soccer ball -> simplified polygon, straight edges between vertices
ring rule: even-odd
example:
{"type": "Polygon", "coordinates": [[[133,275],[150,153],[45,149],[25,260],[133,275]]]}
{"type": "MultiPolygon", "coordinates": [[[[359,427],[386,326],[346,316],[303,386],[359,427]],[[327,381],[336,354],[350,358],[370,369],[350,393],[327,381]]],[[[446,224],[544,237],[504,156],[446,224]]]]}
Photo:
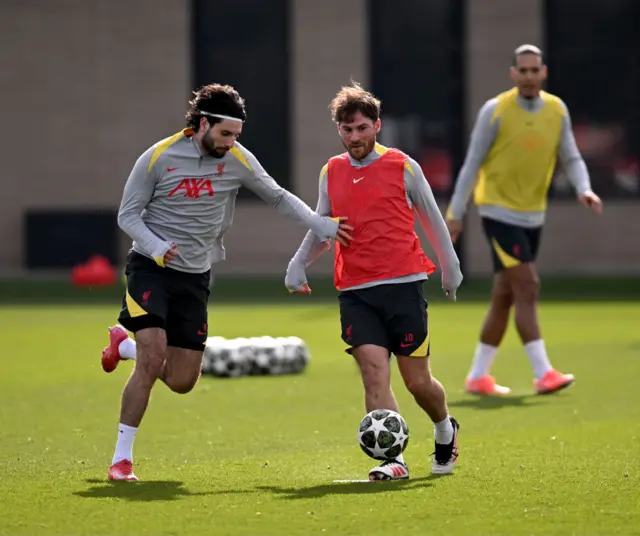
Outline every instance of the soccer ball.
{"type": "Polygon", "coordinates": [[[274,338],[267,336],[255,337],[251,339],[254,349],[250,361],[250,369],[249,374],[254,375],[271,375],[275,373],[276,369],[279,365],[278,358],[276,354],[276,344],[274,338]]]}
{"type": "Polygon", "coordinates": [[[287,373],[299,374],[306,368],[310,360],[310,353],[308,348],[304,341],[298,337],[291,336],[284,338],[283,343],[285,351],[285,367],[287,373]]]}
{"type": "Polygon", "coordinates": [[[202,374],[209,374],[213,375],[216,369],[217,363],[222,357],[222,349],[226,340],[224,337],[209,337],[205,347],[203,358],[202,369],[202,374]]]}
{"type": "Polygon", "coordinates": [[[245,375],[248,371],[248,361],[245,348],[236,339],[223,339],[218,341],[215,345],[206,344],[204,357],[203,370],[204,371],[218,377],[234,378],[245,375]]]}
{"type": "Polygon", "coordinates": [[[381,409],[370,412],[362,419],[358,431],[358,439],[361,449],[369,456],[377,460],[391,460],[403,453],[408,443],[409,437],[408,427],[403,417],[393,410],[381,409]]]}
{"type": "Polygon", "coordinates": [[[225,378],[236,378],[244,376],[298,374],[304,371],[310,359],[310,352],[303,340],[297,337],[278,337],[265,336],[261,337],[226,339],[222,337],[210,337],[206,342],[202,369],[202,373],[225,378]]]}

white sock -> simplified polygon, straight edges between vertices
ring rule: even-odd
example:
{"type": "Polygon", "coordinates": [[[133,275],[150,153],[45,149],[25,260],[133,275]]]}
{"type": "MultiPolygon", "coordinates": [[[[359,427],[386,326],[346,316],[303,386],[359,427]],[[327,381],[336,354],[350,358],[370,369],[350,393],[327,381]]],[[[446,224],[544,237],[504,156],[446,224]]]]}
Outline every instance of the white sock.
{"type": "Polygon", "coordinates": [[[406,465],[404,459],[403,454],[402,454],[395,458],[395,461],[404,465],[406,465]]]}
{"type": "Polygon", "coordinates": [[[134,339],[129,337],[125,339],[119,344],[118,349],[121,357],[125,359],[136,360],[136,343],[134,339]]]}
{"type": "Polygon", "coordinates": [[[137,430],[137,428],[122,424],[119,424],[118,438],[112,463],[113,464],[125,459],[133,462],[133,453],[132,455],[133,444],[137,430]]]}
{"type": "Polygon", "coordinates": [[[443,420],[434,424],[435,430],[434,434],[435,436],[435,442],[439,444],[449,444],[453,440],[454,432],[453,426],[448,416],[443,420]]]}
{"type": "Polygon", "coordinates": [[[524,349],[530,359],[536,379],[542,378],[552,367],[549,361],[543,339],[539,339],[530,342],[524,345],[524,349]]]}
{"type": "Polygon", "coordinates": [[[479,342],[477,345],[471,369],[468,375],[468,379],[475,380],[489,374],[492,363],[498,351],[498,347],[479,342]]]}

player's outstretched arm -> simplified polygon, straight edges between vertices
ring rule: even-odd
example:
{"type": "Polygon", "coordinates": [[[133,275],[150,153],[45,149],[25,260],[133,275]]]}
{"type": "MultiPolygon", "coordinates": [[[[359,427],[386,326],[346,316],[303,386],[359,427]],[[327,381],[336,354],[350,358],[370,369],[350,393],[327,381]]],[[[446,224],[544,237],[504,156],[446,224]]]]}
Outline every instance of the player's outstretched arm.
{"type": "Polygon", "coordinates": [[[498,121],[493,117],[497,104],[497,99],[491,99],[485,103],[479,112],[471,136],[469,146],[463,165],[459,173],[446,215],[452,239],[456,241],[462,230],[462,222],[471,193],[477,181],[479,171],[496,138],[498,130],[498,121]]]}
{"type": "Polygon", "coordinates": [[[566,105],[563,104],[566,113],[563,117],[561,137],[558,150],[560,159],[562,163],[568,179],[573,186],[580,202],[584,205],[598,213],[602,212],[602,203],[600,199],[592,190],[588,170],[585,162],[580,153],[573,133],[570,115],[566,105]]]}
{"type": "MultiPolygon", "coordinates": [[[[304,238],[302,242],[288,266],[285,278],[285,286],[290,292],[299,293],[310,294],[311,290],[308,284],[306,276],[306,268],[312,264],[323,253],[329,250],[331,246],[329,241],[321,241],[313,232],[309,231],[304,238]]],[[[328,195],[328,190],[326,178],[326,165],[321,172],[319,183],[319,194],[316,212],[322,216],[329,216],[331,213],[331,207],[328,195]]]]}
{"type": "Polygon", "coordinates": [[[172,244],[156,236],[145,224],[141,216],[143,211],[152,197],[158,177],[155,167],[149,164],[154,148],[152,147],[140,156],[136,162],[127,180],[125,185],[117,219],[119,227],[147,254],[154,259],[159,265],[164,266],[165,254],[172,249],[172,244]]]}
{"type": "Polygon", "coordinates": [[[442,287],[449,298],[455,301],[457,289],[460,285],[463,278],[460,268],[460,264],[445,222],[433,195],[432,191],[419,165],[413,159],[409,159],[409,164],[411,171],[405,170],[405,180],[407,191],[415,210],[429,240],[435,250],[442,273],[442,287]]]}
{"type": "Polygon", "coordinates": [[[243,153],[252,169],[242,180],[242,185],[251,190],[280,214],[305,225],[323,241],[333,238],[347,242],[351,239],[349,232],[352,228],[347,223],[343,223],[343,218],[333,218],[320,215],[313,211],[309,206],[296,196],[279,185],[264,169],[252,153],[243,148],[243,153]]]}

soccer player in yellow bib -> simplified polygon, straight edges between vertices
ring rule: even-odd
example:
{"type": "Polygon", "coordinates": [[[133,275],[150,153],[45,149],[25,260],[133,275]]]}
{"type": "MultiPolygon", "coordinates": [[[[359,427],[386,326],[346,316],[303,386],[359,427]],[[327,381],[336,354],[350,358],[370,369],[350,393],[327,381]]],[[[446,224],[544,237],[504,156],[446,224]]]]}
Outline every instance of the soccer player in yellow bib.
{"type": "Polygon", "coordinates": [[[538,394],[553,393],[572,384],[575,376],[559,372],[551,366],[539,326],[537,308],[539,281],[534,263],[537,256],[547,203],[547,195],[558,155],[581,204],[599,214],[602,210],[602,201],[591,189],[588,171],[576,145],[568,110],[560,98],[541,89],[548,74],[541,50],[533,45],[522,45],[516,49],[510,71],[515,87],[486,102],[479,112],[465,160],[460,172],[446,216],[447,223],[452,239],[456,242],[463,228],[463,218],[472,189],[486,237],[490,244],[495,273],[490,307],[482,328],[471,369],[466,379],[466,392],[484,395],[505,395],[510,393],[510,388],[498,385],[489,372],[508,324],[510,309],[514,306],[516,326],[534,371],[534,388],[538,394]]]}

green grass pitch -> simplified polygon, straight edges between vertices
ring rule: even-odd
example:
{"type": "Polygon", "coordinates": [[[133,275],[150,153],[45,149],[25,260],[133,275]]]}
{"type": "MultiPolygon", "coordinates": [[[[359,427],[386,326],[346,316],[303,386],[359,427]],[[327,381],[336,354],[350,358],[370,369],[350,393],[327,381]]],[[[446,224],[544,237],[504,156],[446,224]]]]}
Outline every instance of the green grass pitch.
{"type": "Polygon", "coordinates": [[[567,391],[548,397],[532,396],[531,369],[512,328],[493,369],[499,381],[513,388],[515,394],[505,399],[474,398],[462,391],[485,305],[437,303],[430,307],[433,370],[447,388],[451,413],[461,422],[460,459],[455,475],[433,479],[429,473],[434,430],[404,389],[394,368],[393,383],[412,435],[405,455],[413,477],[408,482],[334,483],[336,479],[364,479],[373,464],[357,447],[356,429],[364,413],[360,378],[339,337],[336,304],[292,299],[291,305],[211,306],[211,336],[298,335],[311,348],[312,360],[304,375],[226,380],[203,377],[192,393],[178,396],[159,383],[134,446],[135,470],[142,482],[109,484],[105,479],[116,439],[120,394],[132,364],[127,361],[109,376],[100,370],[99,355],[119,307],[16,307],[0,309],[0,534],[322,535],[387,535],[391,534],[584,535],[640,534],[640,303],[544,303],[541,312],[545,338],[554,366],[576,375],[576,385],[567,391]]]}

